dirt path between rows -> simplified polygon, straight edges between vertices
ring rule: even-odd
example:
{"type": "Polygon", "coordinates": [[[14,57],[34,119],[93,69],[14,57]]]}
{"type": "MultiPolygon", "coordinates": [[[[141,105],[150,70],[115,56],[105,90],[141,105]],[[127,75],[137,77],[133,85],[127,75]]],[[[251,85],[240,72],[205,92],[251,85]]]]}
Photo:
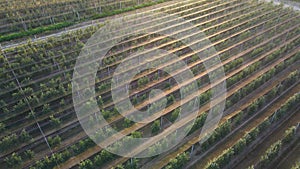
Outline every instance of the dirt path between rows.
{"type": "Polygon", "coordinates": [[[254,148],[254,149],[247,153],[246,157],[243,160],[239,161],[238,165],[237,165],[232,169],[237,169],[246,168],[252,164],[256,164],[260,159],[260,158],[266,151],[269,147],[277,141],[283,138],[286,130],[292,126],[296,125],[299,122],[300,118],[300,112],[298,111],[293,117],[288,120],[288,122],[284,123],[284,124],[274,131],[269,136],[264,139],[263,143],[260,144],[254,148]]]}
{"type": "Polygon", "coordinates": [[[289,99],[290,96],[294,95],[294,93],[298,91],[299,92],[300,87],[298,84],[297,87],[288,92],[289,93],[285,95],[280,98],[273,104],[265,110],[265,113],[261,114],[255,118],[252,122],[250,122],[244,126],[241,126],[237,132],[236,132],[232,135],[226,140],[219,142],[218,145],[213,148],[201,159],[195,159],[193,160],[198,160],[196,164],[197,165],[192,166],[192,168],[196,169],[200,168],[204,168],[208,162],[221,154],[225,149],[229,148],[234,145],[234,143],[240,139],[246,132],[250,130],[263,120],[269,115],[273,113],[279,106],[289,99]]]}
{"type": "Polygon", "coordinates": [[[298,142],[294,148],[288,153],[286,157],[281,160],[278,164],[277,168],[280,169],[290,168],[294,166],[295,164],[297,164],[295,163],[300,161],[300,142],[298,142]]]}

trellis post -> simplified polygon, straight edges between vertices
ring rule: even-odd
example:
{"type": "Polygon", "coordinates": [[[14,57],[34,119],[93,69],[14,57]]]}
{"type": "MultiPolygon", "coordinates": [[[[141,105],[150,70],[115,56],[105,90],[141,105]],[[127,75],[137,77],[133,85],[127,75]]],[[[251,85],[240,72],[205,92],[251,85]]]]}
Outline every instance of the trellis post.
{"type": "Polygon", "coordinates": [[[271,122],[272,124],[273,122],[273,121],[277,114],[278,110],[276,110],[276,111],[272,117],[271,122]]]}
{"type": "Polygon", "coordinates": [[[191,150],[190,156],[192,156],[192,154],[194,151],[194,147],[195,145],[193,143],[191,150]]]}

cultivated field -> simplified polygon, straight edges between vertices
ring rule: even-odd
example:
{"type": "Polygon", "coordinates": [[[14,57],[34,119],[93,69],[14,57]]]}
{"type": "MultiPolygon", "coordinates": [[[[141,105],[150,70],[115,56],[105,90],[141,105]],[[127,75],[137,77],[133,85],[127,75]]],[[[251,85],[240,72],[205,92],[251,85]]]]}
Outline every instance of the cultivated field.
{"type": "MultiPolygon", "coordinates": [[[[152,151],[166,148],[166,136],[153,137],[170,133],[170,138],[176,140],[176,130],[189,130],[188,136],[170,150],[157,156],[146,158],[132,158],[118,156],[95,144],[82,128],[80,121],[84,121],[92,127],[99,129],[94,136],[104,138],[105,142],[116,149],[126,145],[119,145],[115,137],[105,137],[110,131],[106,130],[106,125],[98,126],[98,113],[89,110],[80,120],[75,113],[72,95],[72,81],[76,60],[88,39],[99,29],[104,26],[106,22],[67,32],[61,35],[34,42],[29,40],[24,44],[19,44],[14,47],[2,49],[0,55],[0,76],[1,82],[0,97],[0,168],[55,168],[59,169],[76,168],[85,169],[108,168],[126,169],[141,168],[168,169],[189,168],[226,169],[267,168],[298,168],[300,157],[299,153],[300,90],[300,13],[279,5],[253,0],[194,0],[163,2],[154,2],[150,0],[127,0],[119,1],[103,0],[21,1],[0,1],[0,41],[15,40],[44,32],[32,30],[52,28],[58,30],[85,21],[106,17],[136,9],[161,3],[150,11],[159,11],[180,16],[188,22],[192,23],[195,27],[176,29],[175,35],[180,33],[192,44],[185,44],[180,40],[161,35],[160,32],[173,29],[172,20],[157,23],[153,27],[165,24],[169,26],[147,34],[140,34],[124,40],[109,51],[97,72],[95,82],[96,99],[102,115],[113,128],[127,136],[128,145],[133,138],[152,137],[149,141],[135,147],[128,155],[137,155],[151,146],[152,151]],[[137,65],[133,64],[121,71],[125,75],[131,70],[151,64],[161,69],[147,69],[136,75],[129,84],[129,98],[136,109],[152,112],[147,123],[136,123],[121,115],[116,108],[111,93],[112,78],[117,67],[127,56],[148,49],[163,49],[180,57],[171,60],[167,55],[152,56],[151,60],[143,60],[137,65]],[[203,137],[199,136],[210,111],[217,112],[223,102],[226,107],[218,126],[207,140],[199,144],[203,137]],[[184,90],[190,94],[182,99],[179,86],[171,75],[161,70],[166,69],[177,75],[189,68],[195,77],[184,82],[184,90]],[[212,88],[226,82],[226,101],[217,100],[211,104],[214,94],[212,88]],[[181,106],[186,105],[192,107],[195,100],[199,100],[200,108],[188,110],[197,113],[196,119],[189,115],[177,121],[181,114],[181,106]],[[190,45],[202,43],[205,39],[192,38],[204,32],[211,43],[196,51],[189,48],[190,45]],[[219,72],[222,67],[226,76],[211,83],[210,78],[219,72]],[[203,63],[220,57],[220,62],[207,69],[203,63]],[[158,94],[150,100],[148,99],[153,89],[161,89],[165,94],[158,94]],[[179,61],[186,63],[186,68],[180,67],[179,61]],[[203,59],[198,58],[198,54],[208,55],[203,59]],[[212,48],[217,51],[213,54],[209,55],[212,48]],[[189,31],[198,27],[199,32],[189,31]],[[195,119],[194,125],[189,124],[195,119]]],[[[135,109],[128,109],[126,115],[135,114],[135,109]]],[[[121,87],[126,85],[126,81],[119,83],[121,87]]],[[[140,58],[140,55],[132,55],[131,58],[140,58]]],[[[143,11],[146,15],[151,9],[143,11]]],[[[133,18],[132,27],[136,26],[133,18]]],[[[82,103],[90,101],[84,99],[82,103]]],[[[118,140],[125,139],[119,136],[118,140]]]]}

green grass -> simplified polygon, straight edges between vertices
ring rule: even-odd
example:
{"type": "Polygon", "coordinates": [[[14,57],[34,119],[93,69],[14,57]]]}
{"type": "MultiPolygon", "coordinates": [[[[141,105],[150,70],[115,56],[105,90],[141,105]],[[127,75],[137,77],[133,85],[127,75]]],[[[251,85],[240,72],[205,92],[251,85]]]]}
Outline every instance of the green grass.
{"type": "MultiPolygon", "coordinates": [[[[31,35],[35,35],[41,33],[49,32],[55,30],[56,30],[70,26],[80,22],[61,22],[56,24],[46,26],[42,26],[37,28],[26,30],[28,31],[23,31],[12,33],[5,35],[1,35],[0,38],[0,42],[13,40],[16,39],[26,37],[31,35]]],[[[112,11],[108,11],[98,14],[96,14],[90,18],[83,20],[79,21],[81,22],[92,19],[93,20],[97,19],[114,15],[119,14],[126,12],[131,11],[145,7],[151,6],[157,4],[165,2],[170,0],[157,0],[159,1],[145,3],[143,4],[125,8],[112,11]]]]}
{"type": "Polygon", "coordinates": [[[0,36],[0,42],[7,41],[11,40],[28,36],[33,35],[40,33],[44,33],[50,31],[60,29],[74,24],[71,22],[62,22],[60,23],[59,23],[47,26],[42,26],[37,28],[31,29],[30,29],[27,31],[22,31],[14,33],[11,33],[7,35],[4,35],[0,36]]]}

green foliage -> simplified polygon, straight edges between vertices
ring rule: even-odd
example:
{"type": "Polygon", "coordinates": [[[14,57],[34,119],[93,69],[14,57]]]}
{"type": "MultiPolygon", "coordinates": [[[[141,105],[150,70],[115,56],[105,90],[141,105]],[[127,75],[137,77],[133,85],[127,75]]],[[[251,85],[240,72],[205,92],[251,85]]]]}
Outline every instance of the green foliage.
{"type": "Polygon", "coordinates": [[[238,68],[236,67],[240,65],[244,62],[244,59],[243,58],[239,58],[235,60],[227,64],[226,63],[224,70],[225,68],[225,72],[227,72],[232,69],[234,68],[238,68]]]}
{"type": "Polygon", "coordinates": [[[258,130],[260,131],[264,131],[267,127],[269,127],[271,123],[270,120],[266,119],[268,120],[266,120],[258,126],[258,130]]]}
{"type": "Polygon", "coordinates": [[[104,118],[107,119],[110,117],[111,117],[111,112],[107,110],[102,109],[101,112],[104,118]]]}
{"type": "Polygon", "coordinates": [[[15,133],[4,137],[0,142],[0,150],[3,151],[9,150],[11,148],[20,144],[22,144],[29,141],[31,138],[31,137],[28,132],[24,129],[23,129],[19,135],[15,134],[15,133]]]}
{"type": "Polygon", "coordinates": [[[252,141],[256,139],[260,132],[259,128],[255,128],[253,129],[249,132],[250,140],[252,141]]]}
{"type": "Polygon", "coordinates": [[[98,85],[98,88],[97,88],[99,92],[102,92],[109,88],[110,84],[106,83],[101,83],[99,87],[98,85]]]}
{"type": "Polygon", "coordinates": [[[260,162],[261,167],[264,168],[267,166],[268,166],[269,163],[272,162],[272,161],[278,154],[281,148],[282,143],[280,142],[282,141],[279,141],[270,146],[270,148],[268,148],[264,155],[261,157],[260,162]]]}
{"type": "Polygon", "coordinates": [[[43,160],[40,160],[36,162],[34,167],[30,167],[32,168],[43,169],[50,169],[55,167],[56,165],[61,163],[65,161],[65,160],[71,156],[69,151],[67,150],[65,150],[61,153],[53,153],[50,157],[46,156],[43,160]]]}
{"type": "Polygon", "coordinates": [[[171,122],[175,122],[177,118],[178,118],[180,113],[180,109],[178,108],[174,110],[171,115],[170,120],[171,122]]]}
{"type": "Polygon", "coordinates": [[[148,83],[149,83],[149,79],[146,75],[145,77],[139,78],[137,82],[138,83],[138,87],[142,87],[148,83]]]}
{"type": "Polygon", "coordinates": [[[120,164],[116,167],[113,169],[138,169],[138,160],[136,159],[131,160],[133,161],[130,160],[128,161],[124,164],[120,164]]]}
{"type": "Polygon", "coordinates": [[[167,104],[170,104],[175,102],[175,98],[173,94],[169,95],[171,96],[168,96],[167,100],[167,104]]]}
{"type": "Polygon", "coordinates": [[[85,160],[81,162],[80,161],[79,168],[80,169],[93,169],[94,167],[94,166],[93,162],[89,159],[88,159],[86,160],[85,160]]]}
{"type": "Polygon", "coordinates": [[[155,120],[157,121],[154,121],[151,127],[151,130],[153,134],[158,134],[160,130],[161,126],[160,125],[160,120],[155,120]]]}
{"type": "Polygon", "coordinates": [[[24,128],[20,134],[19,139],[19,141],[23,143],[28,141],[32,138],[31,137],[25,129],[24,128]]]}
{"type": "Polygon", "coordinates": [[[125,8],[121,9],[119,9],[111,11],[107,11],[103,13],[96,14],[91,18],[93,19],[97,19],[105,17],[114,15],[119,14],[125,12],[131,11],[137,9],[139,9],[145,7],[154,5],[160,3],[166,2],[168,0],[158,0],[153,2],[149,2],[142,4],[138,5],[125,8]]]}
{"type": "Polygon", "coordinates": [[[254,169],[254,165],[252,165],[247,168],[248,169],[254,169]]]}
{"type": "Polygon", "coordinates": [[[37,27],[39,28],[30,29],[27,31],[23,31],[9,34],[0,36],[0,42],[7,41],[15,39],[24,37],[41,33],[46,33],[44,32],[60,29],[71,25],[74,23],[68,22],[62,22],[60,23],[59,23],[47,26],[37,27]]]}
{"type": "Polygon", "coordinates": [[[218,141],[220,140],[231,131],[231,123],[228,121],[227,121],[222,124],[222,125],[215,129],[211,136],[204,142],[201,146],[203,150],[207,150],[210,146],[214,144],[218,141]]]}
{"type": "Polygon", "coordinates": [[[286,113],[287,112],[294,107],[294,105],[300,101],[300,94],[295,94],[295,95],[288,99],[288,101],[286,101],[282,107],[277,111],[275,116],[275,120],[277,120],[284,116],[286,113]]]}
{"type": "Polygon", "coordinates": [[[53,126],[58,127],[62,124],[61,123],[60,119],[56,118],[52,115],[50,116],[49,117],[51,122],[53,126]]]}
{"type": "Polygon", "coordinates": [[[14,151],[10,157],[6,157],[4,161],[5,161],[10,168],[12,168],[20,166],[22,162],[22,160],[21,156],[20,156],[16,153],[14,151]]]}
{"type": "Polygon", "coordinates": [[[30,111],[26,117],[28,119],[34,119],[35,117],[35,112],[34,111],[30,111]]]}
{"type": "Polygon", "coordinates": [[[51,109],[49,104],[44,104],[42,111],[44,114],[47,114],[51,112],[51,109]]]}
{"type": "Polygon", "coordinates": [[[131,136],[134,138],[142,138],[142,133],[137,131],[133,131],[135,132],[132,132],[131,136]]]}
{"type": "Polygon", "coordinates": [[[296,164],[292,166],[292,168],[290,169],[300,169],[300,161],[296,162],[296,164]]]}
{"type": "Polygon", "coordinates": [[[164,88],[166,89],[170,89],[171,88],[171,84],[168,82],[166,82],[164,88]]]}
{"type": "Polygon", "coordinates": [[[257,101],[255,101],[248,107],[247,112],[250,116],[251,115],[254,114],[257,110],[258,109],[258,105],[257,101]]]}
{"type": "Polygon", "coordinates": [[[100,107],[103,107],[104,103],[102,97],[100,96],[97,97],[97,102],[100,107]]]}
{"type": "Polygon", "coordinates": [[[213,161],[209,163],[207,167],[206,165],[206,169],[220,169],[220,168],[217,162],[213,161]]]}
{"type": "Polygon", "coordinates": [[[59,102],[60,106],[65,106],[65,100],[63,99],[61,99],[60,104],[59,102]]]}
{"type": "Polygon", "coordinates": [[[258,48],[256,48],[251,54],[252,57],[255,57],[256,56],[264,50],[264,48],[262,47],[258,48]]]}
{"type": "Polygon", "coordinates": [[[242,111],[238,113],[234,118],[232,123],[236,126],[238,126],[241,122],[243,118],[244,114],[244,112],[242,111]]]}
{"type": "MultiPolygon", "coordinates": [[[[35,28],[29,29],[26,31],[15,32],[13,33],[0,35],[0,42],[13,40],[16,39],[38,34],[43,33],[49,32],[55,30],[61,29],[75,24],[79,21],[75,20],[68,20],[70,21],[65,21],[57,23],[51,24],[53,25],[42,26],[35,28]]],[[[146,2],[142,4],[139,5],[126,7],[121,9],[104,11],[100,13],[98,13],[98,12],[91,17],[88,17],[84,19],[81,19],[80,22],[82,22],[88,20],[93,20],[101,18],[118,14],[149,6],[150,6],[167,1],[169,0],[157,0],[159,1],[150,2],[146,2]]]]}
{"type": "MultiPolygon", "coordinates": [[[[76,155],[76,154],[86,150],[86,149],[90,147],[88,143],[85,143],[85,141],[83,141],[75,145],[71,151],[71,149],[68,149],[68,151],[64,151],[66,157],[76,155]],[[72,155],[68,155],[69,152],[72,155]]],[[[38,52],[40,51],[35,52],[35,50],[41,50],[32,48],[32,52],[30,47],[26,48],[26,49],[18,51],[18,53],[28,52],[28,54],[19,56],[25,58],[21,61],[27,63],[33,62],[32,61],[32,60],[27,58],[34,57],[38,57],[40,56],[33,56],[33,55],[44,52],[38,52]]],[[[61,93],[65,93],[63,92],[52,92],[52,89],[49,91],[51,92],[45,92],[41,98],[44,98],[46,102],[51,99],[56,99],[56,96],[60,97],[57,99],[57,103],[63,96],[60,96],[61,93]],[[56,94],[58,93],[59,95],[56,94]],[[55,96],[55,97],[51,97],[54,96],[55,96]]],[[[222,136],[230,131],[230,126],[228,127],[229,131],[224,129],[225,130],[218,130],[213,136],[208,143],[208,144],[212,144],[220,138],[222,138],[222,136]]],[[[66,61],[71,58],[74,59],[75,54],[73,52],[69,58],[68,58],[67,54],[65,60],[60,60],[57,62],[64,64],[62,69],[67,69],[73,65],[71,64],[69,65],[70,61],[66,61]]],[[[206,118],[201,118],[205,116],[201,116],[201,117],[196,119],[196,122],[191,131],[194,131],[202,127],[204,122],[206,118]]],[[[262,78],[257,80],[260,82],[253,85],[249,86],[249,89],[246,91],[253,91],[255,85],[261,85],[261,82],[266,80],[268,78],[262,78]]],[[[53,46],[50,49],[52,49],[52,48],[56,50],[59,45],[63,45],[66,43],[53,42],[55,43],[50,42],[49,46],[53,46]]],[[[199,99],[205,101],[201,103],[204,103],[210,99],[211,93],[207,92],[209,93],[205,93],[205,95],[200,95],[205,99],[199,99]]],[[[179,114],[179,112],[175,112],[178,110],[175,110],[171,115],[171,121],[175,121],[179,114]]],[[[243,94],[240,94],[244,92],[240,92],[233,96],[236,97],[230,102],[235,103],[234,99],[238,101],[241,98],[243,94]]],[[[245,139],[240,145],[236,147],[235,152],[236,154],[236,149],[238,152],[242,150],[245,143],[245,139]]],[[[114,114],[113,111],[108,111],[108,110],[104,113],[107,118],[108,118],[112,116],[114,114]]],[[[67,107],[71,100],[67,99],[66,98],[66,103],[61,104],[66,106],[62,108],[58,108],[58,110],[61,110],[66,107],[67,107]]],[[[24,111],[22,109],[22,105],[24,105],[24,101],[22,101],[17,108],[17,110],[21,110],[24,111]]],[[[241,79],[239,76],[243,77],[244,75],[240,74],[234,79],[233,77],[233,81],[235,82],[240,79],[241,79]]],[[[56,82],[53,85],[51,81],[49,87],[53,88],[53,89],[57,89],[56,82]]],[[[141,137],[141,133],[134,133],[133,132],[132,137],[141,137]]],[[[32,90],[28,88],[25,93],[28,95],[32,94],[32,90]]],[[[47,112],[47,105],[42,103],[45,103],[41,101],[41,105],[45,105],[46,107],[45,109],[43,106],[43,112],[47,112]]],[[[257,102],[258,108],[255,109],[259,109],[260,106],[262,102],[260,100],[257,102]]],[[[34,59],[39,60],[43,61],[47,59],[46,57],[44,58],[36,58],[34,59]]],[[[79,43],[77,43],[72,46],[82,46],[82,43],[77,42],[79,43]]],[[[168,102],[174,102],[174,98],[168,98],[168,102]]],[[[59,157],[64,155],[60,153],[58,153],[61,155],[58,155],[54,158],[61,158],[59,157]]],[[[40,114],[44,114],[40,112],[37,112],[37,116],[42,115],[40,114]]],[[[57,54],[54,50],[53,55],[54,57],[57,54]]],[[[113,63],[118,58],[113,58],[113,63]]],[[[34,110],[39,111],[40,111],[40,107],[34,110]]],[[[75,39],[79,41],[83,39],[82,38],[75,39]]],[[[41,44],[41,46],[43,45],[48,46],[48,44],[41,44]]],[[[47,52],[49,48],[44,47],[46,51],[47,49],[47,52]]],[[[158,125],[158,132],[161,126],[158,125]]],[[[234,68],[229,66],[228,69],[231,69],[234,68]]],[[[259,129],[259,131],[263,129],[265,127],[263,127],[259,129]]],[[[52,55],[49,51],[49,56],[52,56],[52,55]]],[[[46,67],[47,67],[46,63],[45,65],[40,65],[46,67]]],[[[55,57],[55,61],[58,58],[60,57],[55,57]]],[[[70,37],[70,41],[74,40],[70,37]]],[[[24,75],[26,73],[25,70],[21,70],[24,71],[24,75]]],[[[101,106],[104,102],[100,102],[101,106]]],[[[128,127],[131,125],[127,125],[124,127],[128,127]]],[[[25,107],[29,107],[26,104],[25,105],[25,107]]],[[[58,48],[59,51],[62,48],[58,48]]],[[[248,75],[245,72],[245,76],[248,75]]],[[[50,163],[53,163],[50,159],[50,163]]],[[[96,163],[92,161],[94,165],[96,163]]],[[[151,130],[153,131],[154,126],[151,130]]],[[[78,50],[77,48],[73,50],[78,50]]],[[[18,111],[14,111],[14,112],[18,112],[19,113],[18,111]]],[[[255,135],[248,136],[253,136],[257,136],[255,135]]],[[[64,112],[60,112],[58,113],[62,113],[64,112]]],[[[205,82],[204,78],[203,81],[205,82]]],[[[48,164],[48,161],[47,163],[44,164],[48,164]]],[[[61,39],[60,39],[60,40],[64,41],[61,39]]],[[[18,95],[15,96],[18,97],[18,95]]],[[[51,107],[54,108],[54,107],[55,106],[51,107]]],[[[52,119],[55,117],[51,116],[53,117],[52,119]]],[[[64,157],[63,160],[65,160],[64,157]]],[[[69,50],[64,50],[67,51],[69,50]]],[[[0,129],[1,131],[1,126],[0,129]]]]}
{"type": "Polygon", "coordinates": [[[233,148],[229,148],[229,149],[224,150],[222,154],[218,157],[216,158],[204,167],[206,168],[204,169],[218,169],[223,168],[229,163],[231,159],[234,155],[235,154],[233,148]]]}
{"type": "Polygon", "coordinates": [[[5,125],[3,122],[0,122],[0,132],[3,132],[4,131],[6,126],[5,125]]]}
{"type": "Polygon", "coordinates": [[[189,132],[189,134],[190,134],[197,130],[198,129],[199,129],[203,126],[208,114],[209,113],[205,112],[203,114],[196,118],[196,119],[192,127],[189,132]]]}
{"type": "Polygon", "coordinates": [[[31,150],[26,150],[24,153],[25,157],[30,160],[31,158],[32,160],[34,156],[34,152],[31,150]]]}
{"type": "Polygon", "coordinates": [[[99,154],[95,156],[93,160],[93,164],[98,167],[100,167],[105,163],[112,160],[113,158],[114,160],[114,155],[111,153],[105,150],[102,150],[99,154]]]}
{"type": "Polygon", "coordinates": [[[16,105],[15,104],[13,108],[15,112],[16,112],[22,111],[28,107],[25,106],[27,106],[24,100],[19,100],[16,105]]]}
{"type": "Polygon", "coordinates": [[[229,133],[231,130],[231,123],[228,121],[226,121],[226,122],[222,124],[222,125],[215,130],[214,134],[216,138],[222,137],[229,133]]]}
{"type": "Polygon", "coordinates": [[[54,147],[58,146],[61,142],[61,139],[58,135],[54,137],[48,137],[48,141],[51,147],[53,146],[54,147]]]}
{"type": "Polygon", "coordinates": [[[189,158],[189,153],[185,152],[181,154],[176,156],[176,158],[170,160],[169,164],[164,168],[166,169],[179,169],[183,168],[185,164],[189,161],[190,157],[189,158]]]}
{"type": "Polygon", "coordinates": [[[240,139],[233,147],[235,154],[236,155],[243,151],[247,144],[246,138],[244,137],[242,138],[240,138],[240,139]]]}
{"type": "Polygon", "coordinates": [[[293,126],[291,127],[287,130],[285,131],[285,135],[282,141],[283,144],[287,144],[287,143],[291,142],[291,140],[295,137],[296,131],[296,126],[293,126]]]}
{"type": "Polygon", "coordinates": [[[123,127],[126,128],[127,128],[133,125],[134,123],[134,121],[129,120],[131,119],[125,118],[124,119],[123,127]]]}
{"type": "Polygon", "coordinates": [[[138,169],[138,159],[133,159],[131,163],[131,161],[126,162],[125,167],[124,165],[124,169],[138,169]]]}
{"type": "Polygon", "coordinates": [[[210,90],[206,92],[201,94],[199,97],[200,106],[201,105],[202,105],[208,101],[211,97],[211,90],[210,90]]]}
{"type": "Polygon", "coordinates": [[[113,169],[125,169],[125,168],[122,164],[120,164],[118,165],[113,169]]]}

